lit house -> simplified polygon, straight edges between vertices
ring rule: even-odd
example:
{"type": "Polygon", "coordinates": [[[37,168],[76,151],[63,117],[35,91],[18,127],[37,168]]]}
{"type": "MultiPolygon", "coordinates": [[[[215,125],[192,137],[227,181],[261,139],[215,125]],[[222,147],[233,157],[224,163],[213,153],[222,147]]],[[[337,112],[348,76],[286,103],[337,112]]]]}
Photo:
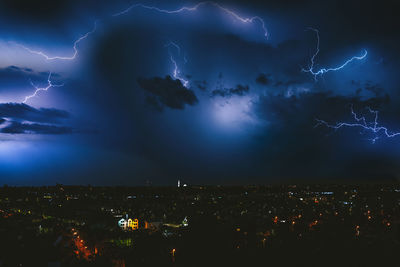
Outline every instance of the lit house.
{"type": "Polygon", "coordinates": [[[118,225],[121,229],[125,230],[129,229],[136,230],[139,228],[139,222],[137,218],[133,219],[133,220],[129,218],[128,220],[122,218],[118,221],[118,225]]]}
{"type": "Polygon", "coordinates": [[[126,230],[127,226],[127,221],[123,218],[118,221],[118,226],[124,230],[126,230]]]}

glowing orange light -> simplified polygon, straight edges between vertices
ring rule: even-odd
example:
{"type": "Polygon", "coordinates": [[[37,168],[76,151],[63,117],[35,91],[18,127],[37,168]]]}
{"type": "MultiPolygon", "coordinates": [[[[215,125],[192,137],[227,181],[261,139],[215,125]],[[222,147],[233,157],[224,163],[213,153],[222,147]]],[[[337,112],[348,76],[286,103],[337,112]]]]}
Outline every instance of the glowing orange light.
{"type": "Polygon", "coordinates": [[[356,225],[356,234],[354,235],[359,236],[360,235],[360,231],[359,230],[360,226],[358,225],[356,225]]]}
{"type": "Polygon", "coordinates": [[[318,220],[316,220],[312,222],[309,224],[310,229],[311,228],[316,225],[318,224],[318,220]]]}

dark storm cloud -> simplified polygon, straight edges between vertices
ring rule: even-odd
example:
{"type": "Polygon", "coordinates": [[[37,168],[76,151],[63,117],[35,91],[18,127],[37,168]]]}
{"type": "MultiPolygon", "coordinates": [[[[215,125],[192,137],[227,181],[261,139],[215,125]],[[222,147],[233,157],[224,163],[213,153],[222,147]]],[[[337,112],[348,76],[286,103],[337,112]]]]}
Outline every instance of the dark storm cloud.
{"type": "Polygon", "coordinates": [[[10,124],[1,129],[2,134],[3,133],[14,134],[67,134],[72,133],[72,128],[61,126],[43,124],[35,123],[29,123],[12,121],[10,124]]]}
{"type": "Polygon", "coordinates": [[[270,82],[270,76],[272,75],[261,73],[257,76],[256,81],[257,83],[262,85],[266,85],[270,84],[271,80],[270,82]]]}
{"type": "MultiPolygon", "coordinates": [[[[46,82],[49,74],[48,72],[36,72],[29,68],[23,68],[15,66],[9,66],[4,68],[0,68],[0,91],[10,91],[10,90],[14,91],[22,89],[31,86],[30,81],[37,83],[41,83],[46,82]]],[[[52,80],[60,78],[60,75],[56,73],[52,73],[52,80]]]]}
{"type": "Polygon", "coordinates": [[[216,89],[211,92],[211,96],[213,97],[217,96],[226,97],[230,97],[234,95],[242,96],[249,92],[250,89],[248,85],[243,85],[239,84],[234,88],[230,88],[216,89]]]}
{"type": "MultiPolygon", "coordinates": [[[[354,122],[351,112],[351,105],[356,113],[367,117],[368,121],[373,122],[374,116],[369,113],[366,107],[370,107],[386,114],[395,114],[400,115],[400,111],[387,95],[363,99],[358,96],[340,96],[327,92],[305,93],[297,96],[287,97],[283,95],[269,95],[261,97],[259,101],[254,103],[255,111],[259,118],[269,123],[268,130],[264,130],[256,139],[259,147],[255,148],[259,154],[254,160],[259,162],[259,168],[266,168],[271,175],[290,179],[295,176],[304,175],[303,179],[319,179],[323,177],[333,179],[341,178],[360,179],[378,179],[393,178],[399,168],[393,168],[398,158],[397,156],[389,156],[390,140],[382,138],[378,147],[374,147],[368,139],[374,136],[369,131],[362,131],[358,128],[343,128],[337,131],[323,126],[314,127],[318,124],[316,119],[321,119],[333,124],[340,122],[354,122]],[[357,160],[357,164],[349,164],[355,159],[357,160]]],[[[397,116],[380,118],[379,124],[397,130],[400,126],[389,122],[397,116]]]]}
{"type": "Polygon", "coordinates": [[[1,133],[16,134],[63,134],[72,133],[72,128],[58,125],[63,120],[69,118],[69,113],[63,110],[42,108],[38,109],[32,107],[25,104],[15,103],[4,103],[0,105],[0,117],[1,133]]]}
{"type": "MultiPolygon", "coordinates": [[[[325,74],[316,83],[312,74],[302,72],[301,68],[310,65],[310,57],[315,50],[315,35],[302,32],[310,24],[305,24],[297,37],[289,36],[290,40],[285,40],[277,44],[253,42],[235,35],[209,31],[192,31],[193,35],[188,37],[184,32],[180,32],[182,51],[188,49],[189,60],[187,65],[179,64],[183,73],[187,71],[193,74],[193,80],[206,80],[207,87],[191,81],[191,89],[201,96],[204,103],[209,100],[204,95],[226,96],[249,93],[245,86],[236,89],[235,84],[249,84],[252,90],[250,94],[271,94],[270,98],[262,96],[260,102],[254,104],[258,118],[265,121],[270,127],[266,129],[260,126],[258,135],[252,136],[253,129],[239,126],[250,133],[242,139],[254,141],[254,145],[239,149],[243,159],[237,164],[230,156],[244,141],[223,145],[226,139],[223,132],[209,124],[205,127],[199,112],[203,105],[196,109],[187,109],[183,112],[167,113],[161,118],[158,113],[151,114],[141,107],[139,101],[144,99],[159,111],[166,107],[169,97],[162,95],[167,92],[159,85],[166,79],[158,78],[158,84],[152,79],[143,79],[151,81],[151,85],[141,86],[144,90],[137,90],[132,83],[132,72],[139,77],[161,76],[173,70],[166,53],[160,46],[164,40],[152,40],[155,31],[149,29],[151,36],[144,35],[140,40],[131,36],[143,36],[143,32],[127,33],[125,29],[119,34],[125,38],[109,38],[112,49],[108,46],[95,58],[99,60],[94,66],[104,68],[101,74],[108,78],[114,89],[114,96],[133,100],[125,104],[133,115],[132,129],[123,141],[120,134],[116,137],[125,148],[133,140],[139,144],[131,144],[129,153],[134,150],[148,158],[162,170],[162,177],[173,177],[184,161],[185,166],[197,164],[212,169],[208,174],[213,177],[219,178],[217,174],[223,172],[225,176],[247,177],[254,175],[262,181],[278,178],[282,176],[300,178],[308,175],[316,177],[344,177],[358,172],[351,165],[347,155],[356,156],[369,141],[361,140],[358,129],[346,129],[342,131],[334,132],[322,127],[314,128],[317,117],[333,123],[342,119],[351,119],[350,102],[359,110],[365,105],[382,108],[390,99],[378,98],[367,101],[363,98],[338,96],[338,87],[331,83],[331,79],[346,74],[353,79],[360,79],[351,75],[351,68],[346,68],[341,72],[325,74]],[[196,133],[189,138],[173,122],[186,119],[196,133]],[[182,136],[180,146],[168,146],[173,142],[171,137],[182,136]],[[358,147],[348,141],[353,138],[363,144],[358,147]],[[169,134],[159,135],[160,129],[171,129],[169,134]],[[210,132],[209,139],[203,138],[202,131],[210,132]],[[218,72],[224,72],[223,76],[215,77],[218,72]],[[136,44],[145,40],[146,44],[140,45],[136,44]],[[336,158],[342,162],[331,163],[336,158]],[[200,152],[195,157],[193,151],[200,152]],[[219,166],[211,168],[212,163],[219,166]],[[227,163],[223,168],[221,162],[227,163]],[[144,54],[150,50],[152,54],[144,54]],[[329,89],[333,93],[326,93],[329,89]],[[211,141],[212,145],[206,144],[211,141]]],[[[320,43],[323,49],[316,61],[316,68],[335,66],[347,58],[345,54],[337,58],[328,42],[320,43]]],[[[206,171],[195,166],[187,175],[204,179],[206,171]]],[[[122,122],[119,132],[126,133],[131,129],[122,122]]],[[[360,162],[372,160],[367,152],[363,157],[358,157],[360,162]]],[[[116,111],[115,117],[120,117],[121,113],[129,114],[123,110],[123,112],[116,111]]],[[[182,101],[178,101],[179,107],[184,108],[182,101]]],[[[330,33],[322,35],[329,40],[330,33]]],[[[347,85],[354,91],[353,85],[347,85]]],[[[347,87],[343,91],[350,92],[347,87]]]]}
{"type": "Polygon", "coordinates": [[[374,95],[379,96],[385,93],[385,91],[383,87],[378,84],[374,84],[370,82],[368,82],[365,86],[365,90],[369,91],[374,94],[374,95]]]}
{"type": "Polygon", "coordinates": [[[69,118],[69,113],[65,111],[57,109],[41,108],[37,109],[25,104],[21,103],[2,103],[0,106],[0,117],[7,118],[11,118],[15,120],[25,120],[34,122],[38,122],[51,123],[58,122],[63,119],[69,118]]]}
{"type": "MultiPolygon", "coordinates": [[[[267,1],[250,0],[245,2],[239,0],[235,0],[239,4],[244,4],[256,10],[265,10],[273,13],[275,12],[286,17],[285,19],[294,18],[300,27],[314,26],[332,34],[335,44],[342,43],[353,43],[368,40],[386,43],[390,46],[396,47],[394,40],[398,41],[399,37],[393,26],[398,24],[398,13],[400,9],[400,3],[397,1],[388,1],[378,2],[374,0],[356,1],[358,0],[330,0],[326,1],[312,0],[287,0],[283,1],[279,0],[267,1]]],[[[296,27],[296,25],[291,25],[291,27],[296,27]]],[[[228,0],[227,3],[232,2],[228,0]]]]}
{"type": "MultiPolygon", "coordinates": [[[[258,177],[257,182],[265,183],[281,177],[300,178],[319,177],[319,181],[326,178],[380,175],[400,173],[398,162],[400,157],[393,148],[394,140],[379,140],[379,144],[372,146],[367,139],[368,133],[360,134],[359,129],[345,129],[337,131],[322,127],[314,128],[317,118],[332,122],[351,120],[350,103],[359,112],[363,112],[366,105],[380,110],[379,122],[394,130],[400,114],[398,100],[392,96],[398,88],[396,62],[400,62],[398,49],[397,14],[394,1],[378,3],[374,1],[321,1],[316,0],[222,1],[221,5],[231,8],[243,16],[258,15],[263,18],[271,35],[268,41],[264,40],[259,23],[243,25],[233,18],[216,10],[205,8],[197,12],[169,15],[153,11],[135,10],[125,16],[103,20],[97,32],[79,44],[79,58],[88,60],[77,60],[77,78],[86,82],[51,92],[67,97],[63,103],[50,102],[45,105],[65,105],[80,117],[92,117],[91,122],[102,131],[94,153],[90,157],[96,156],[102,147],[151,162],[152,167],[143,169],[139,175],[132,175],[126,166],[134,167],[142,164],[136,158],[123,165],[108,151],[105,156],[112,175],[97,172],[93,179],[100,184],[122,174],[122,183],[137,183],[132,177],[160,177],[158,181],[172,181],[179,177],[193,177],[195,183],[203,183],[206,178],[229,183],[234,178],[240,178],[242,183],[249,183],[246,177],[258,177]],[[220,123],[215,115],[222,110],[207,102],[229,102],[225,99],[209,99],[210,94],[225,97],[250,94],[259,101],[252,103],[247,115],[265,121],[253,127],[238,123],[239,135],[228,124],[220,123]],[[319,29],[321,38],[320,52],[315,62],[317,68],[336,66],[363,49],[368,49],[368,58],[360,64],[355,63],[339,72],[331,72],[319,77],[315,84],[312,74],[301,72],[301,68],[309,66],[311,56],[315,51],[316,39],[313,32],[303,32],[309,25],[319,29]],[[177,42],[188,59],[186,65],[178,53],[174,55],[182,76],[189,72],[194,76],[189,91],[171,78],[141,79],[138,86],[137,77],[162,77],[173,72],[174,67],[164,46],[169,38],[177,42]],[[181,109],[198,102],[197,96],[203,103],[197,107],[178,112],[151,112],[145,105],[149,104],[160,111],[166,108],[181,109]],[[215,75],[218,71],[226,74],[222,87],[215,86],[215,75]],[[357,65],[364,65],[366,71],[354,76],[357,65]],[[386,81],[387,76],[392,79],[393,89],[386,81]],[[250,85],[251,91],[245,86],[238,88],[236,84],[250,85]],[[200,14],[211,15],[202,21],[200,14]],[[359,80],[352,85],[350,79],[359,80]],[[367,67],[380,61],[375,67],[367,67]],[[366,79],[373,80],[368,85],[366,79]]],[[[74,40],[89,30],[95,18],[105,18],[129,5],[127,1],[90,0],[86,1],[70,0],[6,0],[0,2],[0,18],[1,30],[6,39],[20,38],[21,43],[56,54],[70,51],[74,40]],[[103,6],[107,9],[100,15],[103,6]]],[[[2,132],[17,133],[56,134],[67,133],[73,130],[60,124],[69,118],[64,111],[37,109],[22,105],[9,107],[5,104],[0,107],[0,128],[2,132]]],[[[0,70],[0,92],[10,90],[10,94],[30,87],[29,79],[38,85],[46,84],[48,73],[39,73],[35,70],[11,66],[0,70]]],[[[151,5],[167,9],[176,9],[184,5],[189,6],[194,3],[153,1],[151,5]]],[[[85,168],[98,170],[99,162],[86,163],[85,168]]],[[[240,107],[232,103],[232,111],[240,107]]],[[[76,152],[80,154],[83,150],[80,145],[76,152]]],[[[53,61],[60,67],[63,61],[53,61]]]]}
{"type": "MultiPolygon", "coordinates": [[[[81,1],[77,0],[59,0],[55,1],[51,0],[37,0],[33,1],[29,0],[2,0],[0,3],[0,14],[2,18],[6,18],[10,21],[14,21],[14,25],[21,21],[27,22],[31,24],[39,25],[43,28],[49,28],[59,26],[63,24],[67,21],[76,19],[80,12],[87,16],[101,13],[106,12],[109,14],[109,2],[105,0],[104,1],[92,0],[81,1]]],[[[112,3],[116,6],[119,1],[117,0],[112,3]]],[[[29,26],[25,25],[25,27],[30,27],[29,26]]]]}
{"type": "MultiPolygon", "coordinates": [[[[55,18],[60,15],[65,11],[68,6],[69,1],[63,0],[54,1],[48,0],[38,0],[34,1],[24,0],[4,0],[0,2],[0,7],[2,7],[2,11],[6,11],[20,17],[25,17],[41,19],[41,20],[55,18]]],[[[70,2],[75,2],[74,0],[70,2]]]]}
{"type": "Polygon", "coordinates": [[[372,82],[373,81],[360,82],[362,81],[356,81],[352,80],[351,82],[351,86],[356,89],[356,95],[365,95],[370,97],[372,96],[381,97],[389,94],[390,92],[384,88],[381,84],[372,82]]]}
{"type": "Polygon", "coordinates": [[[1,89],[7,88],[8,90],[9,86],[9,85],[22,84],[26,85],[28,81],[29,77],[32,73],[32,70],[29,69],[27,70],[14,66],[8,66],[8,67],[0,69],[0,83],[1,89]]]}
{"type": "MultiPolygon", "coordinates": [[[[217,57],[220,60],[212,66],[213,73],[224,71],[224,74],[217,77],[214,95],[230,95],[229,89],[238,84],[248,84],[252,87],[259,89],[270,91],[280,91],[287,90],[289,86],[294,87],[304,87],[313,88],[320,87],[322,83],[318,83],[314,84],[313,76],[307,73],[301,72],[301,66],[307,66],[310,60],[307,52],[315,45],[315,40],[308,42],[301,40],[292,39],[283,41],[276,45],[251,42],[238,36],[228,34],[222,35],[208,33],[193,37],[199,42],[194,42],[199,51],[207,51],[204,56],[207,60],[199,58],[192,63],[198,67],[197,75],[204,73],[208,79],[209,83],[215,79],[215,74],[209,74],[210,70],[210,61],[217,57]],[[221,46],[225,49],[221,53],[221,46]],[[200,39],[206,41],[200,43],[200,39]]],[[[333,90],[332,86],[326,86],[333,90]]],[[[239,89],[238,92],[244,92],[239,89]]]]}
{"type": "Polygon", "coordinates": [[[272,95],[261,97],[256,106],[256,112],[260,118],[264,118],[273,123],[292,125],[307,121],[312,122],[317,118],[335,121],[341,118],[344,119],[349,118],[350,110],[350,104],[359,109],[367,107],[375,109],[381,108],[386,104],[390,103],[390,98],[388,95],[378,96],[363,100],[358,96],[346,96],[334,95],[328,92],[319,92],[315,93],[305,93],[295,96],[287,97],[283,95],[272,95]]]}
{"type": "Polygon", "coordinates": [[[175,80],[171,78],[168,74],[165,78],[157,77],[152,78],[148,79],[142,78],[138,78],[138,82],[139,86],[147,92],[151,94],[148,98],[148,103],[153,104],[157,109],[161,109],[164,106],[174,109],[184,109],[185,105],[190,105],[192,106],[198,103],[198,99],[193,91],[184,87],[180,80],[175,80]]]}
{"type": "Polygon", "coordinates": [[[195,81],[193,82],[197,87],[199,89],[202,91],[206,91],[207,89],[207,81],[203,80],[204,81],[195,81]]]}

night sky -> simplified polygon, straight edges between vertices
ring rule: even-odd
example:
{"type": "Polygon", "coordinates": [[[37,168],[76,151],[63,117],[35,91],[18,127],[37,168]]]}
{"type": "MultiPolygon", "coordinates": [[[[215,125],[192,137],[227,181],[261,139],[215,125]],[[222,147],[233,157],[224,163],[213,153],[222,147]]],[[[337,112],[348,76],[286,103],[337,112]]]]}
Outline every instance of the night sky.
{"type": "Polygon", "coordinates": [[[57,0],[0,0],[0,184],[19,185],[68,184],[121,185],[174,185],[178,179],[191,184],[258,184],[314,181],[321,182],[397,181],[400,177],[400,75],[399,8],[395,1],[300,1],[294,0],[197,2],[155,1],[133,2],[125,0],[57,0]]]}

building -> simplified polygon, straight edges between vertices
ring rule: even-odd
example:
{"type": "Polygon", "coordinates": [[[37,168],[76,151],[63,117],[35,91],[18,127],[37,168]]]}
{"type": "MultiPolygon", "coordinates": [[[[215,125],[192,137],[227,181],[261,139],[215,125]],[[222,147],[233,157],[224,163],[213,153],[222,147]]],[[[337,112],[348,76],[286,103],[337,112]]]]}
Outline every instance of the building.
{"type": "Polygon", "coordinates": [[[123,218],[118,221],[118,226],[124,230],[128,229],[127,228],[128,222],[123,218]]]}
{"type": "Polygon", "coordinates": [[[139,227],[139,222],[137,218],[133,219],[133,220],[129,218],[128,220],[122,218],[118,221],[118,225],[121,229],[125,230],[129,229],[129,228],[133,230],[137,230],[139,227]]]}

